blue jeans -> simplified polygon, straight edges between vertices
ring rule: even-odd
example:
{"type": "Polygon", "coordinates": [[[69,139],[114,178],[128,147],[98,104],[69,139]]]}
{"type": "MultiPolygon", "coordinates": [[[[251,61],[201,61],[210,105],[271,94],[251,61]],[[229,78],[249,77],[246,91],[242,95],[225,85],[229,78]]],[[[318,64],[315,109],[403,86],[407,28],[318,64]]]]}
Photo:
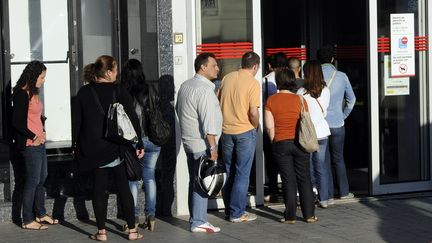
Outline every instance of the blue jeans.
{"type": "Polygon", "coordinates": [[[343,151],[344,149],[345,129],[343,125],[342,127],[338,128],[330,128],[331,134],[329,138],[328,154],[326,158],[330,169],[329,170],[330,181],[329,182],[329,197],[333,198],[334,194],[333,177],[331,168],[334,167],[335,171],[336,180],[338,187],[340,196],[344,196],[348,195],[349,191],[349,186],[347,177],[343,151]]]}
{"type": "Polygon", "coordinates": [[[48,172],[47,169],[47,160],[45,147],[43,144],[38,146],[28,146],[21,152],[24,158],[25,168],[25,180],[23,194],[23,223],[26,224],[30,223],[37,217],[42,217],[46,215],[45,202],[45,190],[44,183],[47,177],[48,172]]]}
{"type": "Polygon", "coordinates": [[[201,152],[193,153],[186,153],[187,157],[187,160],[189,175],[188,205],[190,217],[189,221],[192,229],[207,222],[207,213],[208,199],[208,195],[203,191],[198,183],[198,176],[199,160],[201,156],[206,154],[206,150],[201,152]]]}
{"type": "MultiPolygon", "coordinates": [[[[142,141],[144,145],[144,156],[141,160],[142,164],[142,173],[143,187],[145,195],[145,216],[155,216],[156,210],[156,198],[157,190],[156,192],[155,169],[156,165],[160,152],[161,148],[150,141],[147,137],[143,137],[142,141]]],[[[139,216],[139,209],[137,200],[138,196],[139,185],[139,181],[130,181],[129,186],[134,200],[135,212],[135,216],[139,216]]]]}
{"type": "Polygon", "coordinates": [[[328,142],[327,138],[318,140],[319,146],[319,150],[311,154],[311,158],[310,162],[311,166],[311,180],[313,185],[317,187],[318,192],[320,201],[327,201],[329,198],[329,172],[330,170],[326,161],[326,154],[328,142]]]}
{"type": "Polygon", "coordinates": [[[244,133],[235,135],[223,134],[221,138],[222,144],[222,150],[223,160],[225,164],[228,179],[223,191],[223,198],[225,206],[225,214],[229,216],[231,219],[240,217],[244,214],[247,203],[247,197],[250,173],[255,153],[256,145],[256,130],[254,129],[244,133]]]}

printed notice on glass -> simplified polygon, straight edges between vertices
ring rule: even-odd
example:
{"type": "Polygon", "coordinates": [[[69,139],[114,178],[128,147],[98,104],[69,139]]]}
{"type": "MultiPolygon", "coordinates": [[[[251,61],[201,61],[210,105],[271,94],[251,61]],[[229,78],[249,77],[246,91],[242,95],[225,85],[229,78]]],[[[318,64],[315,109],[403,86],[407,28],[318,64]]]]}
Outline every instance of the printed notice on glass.
{"type": "Polygon", "coordinates": [[[390,76],[390,72],[391,66],[390,58],[387,54],[384,57],[384,95],[387,96],[409,95],[410,91],[409,82],[409,77],[397,77],[395,78],[390,76]]]}
{"type": "Polygon", "coordinates": [[[405,14],[390,14],[391,32],[391,77],[406,77],[415,76],[415,46],[414,23],[414,13],[409,13],[405,14]]]}

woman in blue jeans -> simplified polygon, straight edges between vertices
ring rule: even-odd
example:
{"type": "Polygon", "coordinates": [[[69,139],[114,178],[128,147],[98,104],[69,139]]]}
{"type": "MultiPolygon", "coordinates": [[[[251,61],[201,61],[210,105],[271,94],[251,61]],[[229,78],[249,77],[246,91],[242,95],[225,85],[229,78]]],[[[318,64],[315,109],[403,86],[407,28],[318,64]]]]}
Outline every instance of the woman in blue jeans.
{"type": "MultiPolygon", "coordinates": [[[[161,148],[153,143],[147,136],[147,127],[148,119],[152,119],[147,115],[149,95],[149,87],[145,79],[142,67],[142,63],[136,59],[129,59],[125,64],[122,70],[121,77],[121,82],[130,93],[134,99],[135,109],[136,112],[140,121],[145,154],[141,160],[142,164],[142,177],[145,196],[145,204],[146,226],[150,231],[154,231],[155,225],[156,199],[156,192],[155,169],[161,148]]],[[[139,181],[130,181],[129,184],[134,199],[136,224],[139,224],[139,210],[138,201],[139,181]]]]}
{"type": "Polygon", "coordinates": [[[46,213],[45,204],[45,189],[44,185],[47,175],[47,162],[45,145],[44,145],[46,138],[44,129],[43,104],[39,94],[40,89],[45,81],[46,71],[46,67],[42,62],[36,61],[32,61],[26,66],[13,90],[13,104],[12,125],[15,130],[14,142],[16,147],[20,152],[24,158],[25,170],[25,178],[23,194],[23,218],[22,229],[43,230],[48,228],[45,224],[57,224],[58,220],[53,218],[46,213]]]}
{"type": "Polygon", "coordinates": [[[297,94],[302,95],[307,102],[309,108],[309,112],[316,131],[319,145],[319,150],[311,154],[311,176],[312,184],[317,187],[319,196],[319,206],[323,208],[328,208],[329,192],[329,168],[326,162],[326,154],[328,142],[328,137],[330,133],[329,125],[325,119],[330,100],[330,92],[325,83],[320,62],[314,60],[306,62],[303,68],[305,79],[304,87],[298,90],[297,94]]]}

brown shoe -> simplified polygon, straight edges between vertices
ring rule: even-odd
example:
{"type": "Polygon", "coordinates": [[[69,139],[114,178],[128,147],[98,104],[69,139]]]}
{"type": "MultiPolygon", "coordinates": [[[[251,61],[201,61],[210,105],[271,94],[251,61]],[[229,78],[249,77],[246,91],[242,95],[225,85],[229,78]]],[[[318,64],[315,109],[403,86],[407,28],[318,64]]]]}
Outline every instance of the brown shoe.
{"type": "Polygon", "coordinates": [[[148,215],[150,216],[147,216],[146,223],[146,227],[147,225],[148,230],[153,231],[155,230],[155,217],[152,215],[148,215]]]}
{"type": "Polygon", "coordinates": [[[318,221],[318,217],[317,216],[313,216],[311,217],[306,220],[308,224],[309,223],[314,223],[318,221]]]}
{"type": "Polygon", "coordinates": [[[296,222],[296,220],[288,220],[284,218],[281,218],[280,221],[281,223],[290,224],[295,224],[296,222]]]}

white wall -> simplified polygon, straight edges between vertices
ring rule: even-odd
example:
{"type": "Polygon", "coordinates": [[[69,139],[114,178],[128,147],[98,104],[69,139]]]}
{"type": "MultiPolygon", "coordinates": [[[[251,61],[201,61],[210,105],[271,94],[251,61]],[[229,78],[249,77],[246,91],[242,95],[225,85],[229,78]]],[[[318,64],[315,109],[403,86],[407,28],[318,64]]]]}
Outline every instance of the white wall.
{"type": "MultiPolygon", "coordinates": [[[[175,91],[177,93],[180,86],[183,82],[194,75],[193,65],[196,42],[195,37],[195,23],[194,14],[195,4],[193,0],[176,0],[172,2],[172,13],[173,33],[183,33],[183,44],[173,44],[174,68],[175,91]]],[[[174,214],[181,215],[185,215],[189,214],[188,209],[188,203],[187,199],[188,195],[188,183],[189,181],[186,156],[182,145],[179,138],[177,140],[177,150],[179,153],[177,157],[177,163],[175,179],[175,210],[174,214]]],[[[180,131],[178,126],[178,122],[176,122],[176,137],[181,138],[180,131]]]]}

